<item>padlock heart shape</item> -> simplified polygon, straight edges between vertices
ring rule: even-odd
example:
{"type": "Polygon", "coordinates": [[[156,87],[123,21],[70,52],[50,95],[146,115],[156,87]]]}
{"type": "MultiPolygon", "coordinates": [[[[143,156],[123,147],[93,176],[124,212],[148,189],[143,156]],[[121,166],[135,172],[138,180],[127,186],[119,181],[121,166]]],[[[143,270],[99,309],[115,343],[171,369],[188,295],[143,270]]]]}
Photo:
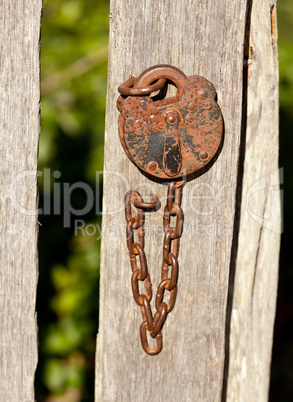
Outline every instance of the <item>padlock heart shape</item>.
{"type": "Polygon", "coordinates": [[[198,76],[187,77],[184,73],[175,67],[160,65],[149,68],[137,79],[132,80],[133,87],[129,88],[119,87],[124,94],[130,93],[130,96],[120,97],[118,102],[120,111],[119,122],[119,134],[122,145],[128,156],[135,165],[145,172],[161,179],[178,179],[191,174],[201,169],[209,163],[216,154],[221,144],[223,135],[223,120],[221,112],[216,100],[216,92],[214,86],[205,78],[198,76]],[[152,90],[152,84],[157,90],[159,81],[163,84],[171,83],[177,87],[177,93],[175,97],[157,100],[149,96],[152,90]],[[140,92],[144,96],[139,96],[140,92]]]}

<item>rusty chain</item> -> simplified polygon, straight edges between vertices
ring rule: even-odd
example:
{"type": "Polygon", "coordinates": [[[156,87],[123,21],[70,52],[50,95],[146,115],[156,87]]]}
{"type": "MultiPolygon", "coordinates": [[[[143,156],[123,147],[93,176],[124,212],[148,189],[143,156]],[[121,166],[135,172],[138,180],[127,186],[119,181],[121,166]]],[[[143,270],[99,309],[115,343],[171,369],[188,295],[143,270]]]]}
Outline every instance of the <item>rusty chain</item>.
{"type": "Polygon", "coordinates": [[[168,189],[167,202],[164,210],[163,223],[164,236],[163,251],[163,259],[161,271],[161,281],[158,287],[155,302],[156,313],[153,317],[150,304],[152,297],[152,285],[148,271],[146,258],[144,247],[145,234],[144,230],[145,210],[156,210],[159,204],[159,199],[152,194],[150,202],[144,202],[141,195],[137,191],[131,190],[126,193],[125,198],[125,215],[127,223],[126,236],[127,234],[127,245],[129,252],[132,271],[132,276],[131,280],[133,296],[136,303],[140,306],[143,319],[140,329],[140,334],[142,346],[145,352],[150,355],[157,355],[162,349],[163,343],[161,330],[167,315],[173,308],[175,303],[177,291],[178,260],[180,237],[182,232],[183,220],[183,213],[181,205],[183,181],[178,182],[169,182],[168,189]],[[150,348],[147,339],[147,330],[152,338],[156,339],[156,344],[155,348],[150,348]],[[143,281],[145,286],[145,294],[139,294],[139,281],[143,281]],[[165,290],[170,292],[169,303],[163,302],[165,290]],[[176,223],[174,227],[170,227],[171,216],[176,216],[176,223]],[[137,210],[137,216],[132,216],[131,211],[131,203],[137,210]],[[134,242],[134,231],[137,230],[137,235],[138,241],[134,242]],[[170,277],[168,277],[169,266],[171,266],[171,272],[170,277]],[[140,269],[137,265],[137,256],[138,256],[140,269]]]}

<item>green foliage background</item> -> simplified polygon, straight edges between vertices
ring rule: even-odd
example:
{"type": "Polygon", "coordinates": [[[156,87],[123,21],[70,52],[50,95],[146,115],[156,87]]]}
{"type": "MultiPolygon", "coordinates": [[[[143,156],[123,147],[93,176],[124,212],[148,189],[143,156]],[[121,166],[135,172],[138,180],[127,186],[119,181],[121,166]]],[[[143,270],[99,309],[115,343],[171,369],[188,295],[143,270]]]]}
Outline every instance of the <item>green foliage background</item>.
{"type": "MultiPolygon", "coordinates": [[[[39,216],[40,225],[39,247],[40,253],[40,272],[37,305],[39,332],[39,362],[36,379],[36,396],[38,401],[93,401],[95,340],[98,326],[99,266],[100,241],[98,231],[94,232],[93,228],[83,235],[80,230],[75,236],[74,227],[64,228],[64,217],[62,212],[69,202],[61,184],[59,192],[54,189],[54,196],[62,200],[60,214],[53,213],[53,186],[65,182],[71,184],[80,181],[90,185],[100,202],[102,182],[97,182],[96,173],[103,170],[103,144],[107,63],[109,0],[44,0],[41,55],[42,65],[42,126],[39,153],[39,176],[40,208],[51,200],[51,212],[39,216]],[[43,177],[49,176],[49,186],[43,177]]],[[[278,306],[272,369],[271,401],[285,402],[293,400],[293,347],[292,334],[293,322],[291,285],[293,277],[291,252],[292,229],[285,223],[282,250],[278,306]]],[[[280,73],[280,111],[281,123],[280,166],[284,166],[284,179],[285,197],[284,202],[286,221],[293,222],[293,170],[292,155],[293,135],[293,43],[292,38],[293,16],[293,1],[283,0],[278,3],[280,73]]],[[[71,195],[71,204],[78,209],[84,207],[86,200],[85,191],[75,189],[71,195]]],[[[100,217],[93,209],[81,218],[88,224],[100,225],[100,217]]]]}
{"type": "MultiPolygon", "coordinates": [[[[98,326],[99,274],[99,234],[89,230],[83,236],[81,231],[74,235],[74,227],[64,228],[64,217],[62,212],[70,202],[63,190],[63,182],[71,184],[81,181],[90,185],[99,201],[101,200],[101,183],[96,187],[96,172],[103,170],[103,144],[107,65],[109,0],[44,0],[41,44],[42,92],[42,126],[39,151],[39,170],[41,174],[39,180],[40,208],[51,201],[51,214],[40,214],[39,221],[41,225],[39,229],[40,271],[37,304],[39,331],[39,363],[36,380],[36,395],[38,400],[93,401],[95,340],[98,326]],[[61,182],[59,193],[54,190],[54,197],[61,199],[61,214],[53,213],[53,186],[61,182]],[[44,179],[45,174],[50,177],[49,183],[44,179]]],[[[76,189],[71,194],[71,203],[75,209],[83,208],[86,202],[85,191],[76,189]]],[[[100,225],[100,219],[94,210],[79,218],[89,224],[100,225]]]]}

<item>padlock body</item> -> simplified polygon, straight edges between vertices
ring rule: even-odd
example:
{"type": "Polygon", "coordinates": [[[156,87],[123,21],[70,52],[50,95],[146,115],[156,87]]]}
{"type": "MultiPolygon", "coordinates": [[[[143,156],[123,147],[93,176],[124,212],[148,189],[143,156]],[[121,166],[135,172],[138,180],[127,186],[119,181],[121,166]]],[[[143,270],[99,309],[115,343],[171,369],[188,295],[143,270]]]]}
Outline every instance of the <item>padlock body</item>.
{"type": "Polygon", "coordinates": [[[150,96],[129,96],[123,101],[119,118],[119,133],[121,142],[127,154],[134,164],[146,173],[162,179],[177,179],[191,174],[205,167],[215,156],[221,144],[223,135],[223,121],[221,111],[215,100],[216,94],[214,86],[205,78],[197,76],[191,76],[184,88],[180,98],[168,98],[154,102],[150,96]]]}

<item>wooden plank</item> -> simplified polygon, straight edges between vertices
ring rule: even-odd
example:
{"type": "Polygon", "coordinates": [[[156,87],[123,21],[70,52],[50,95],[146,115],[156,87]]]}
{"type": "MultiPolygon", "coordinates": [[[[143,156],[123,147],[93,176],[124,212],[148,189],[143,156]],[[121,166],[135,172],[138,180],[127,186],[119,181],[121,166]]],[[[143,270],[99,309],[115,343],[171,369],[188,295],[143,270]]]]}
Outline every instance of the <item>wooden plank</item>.
{"type": "MultiPolygon", "coordinates": [[[[227,0],[220,2],[213,0],[191,2],[186,0],[180,2],[147,0],[140,2],[129,0],[111,0],[109,66],[105,147],[105,172],[104,187],[104,209],[101,263],[100,325],[97,346],[96,399],[102,401],[132,400],[173,401],[220,401],[222,392],[224,362],[226,309],[229,272],[232,248],[235,244],[233,237],[235,211],[239,205],[237,198],[239,154],[243,115],[242,107],[244,40],[248,0],[227,0]],[[163,351],[156,357],[147,356],[140,346],[139,329],[141,318],[139,308],[134,302],[131,295],[129,255],[126,247],[123,202],[125,192],[130,188],[139,189],[144,196],[154,192],[162,199],[166,194],[166,186],[152,182],[142,175],[128,160],[119,142],[117,123],[118,113],[116,109],[117,87],[131,74],[136,76],[149,66],[160,63],[176,65],[188,75],[201,74],[214,83],[218,93],[218,100],[225,120],[225,137],[222,151],[216,162],[207,173],[193,181],[187,183],[184,189],[183,206],[185,221],[179,256],[180,271],[176,306],[168,317],[163,329],[164,345],[163,351]],[[110,214],[116,209],[120,212],[110,214]]],[[[163,237],[161,232],[152,230],[147,233],[146,250],[150,275],[155,289],[160,279],[160,269],[163,237]]],[[[151,229],[162,223],[162,213],[148,214],[147,218],[151,229]]]]}
{"type": "Polygon", "coordinates": [[[0,355],[0,401],[34,401],[34,375],[37,363],[37,333],[35,308],[37,279],[37,235],[38,231],[36,210],[37,206],[37,168],[38,140],[40,127],[39,114],[40,91],[39,86],[39,46],[42,0],[2,0],[0,17],[1,31],[1,42],[0,107],[1,111],[0,128],[1,132],[0,143],[1,160],[0,165],[0,214],[1,218],[0,233],[0,251],[1,259],[0,282],[0,355]]]}
{"type": "Polygon", "coordinates": [[[242,185],[242,197],[239,226],[238,252],[231,282],[232,310],[230,317],[229,367],[227,401],[268,401],[270,368],[278,275],[278,263],[281,227],[279,181],[278,158],[278,66],[276,12],[276,2],[267,0],[253,0],[250,14],[250,23],[247,47],[247,55],[251,61],[248,70],[247,103],[247,126],[246,135],[243,139],[245,152],[242,185]]]}

